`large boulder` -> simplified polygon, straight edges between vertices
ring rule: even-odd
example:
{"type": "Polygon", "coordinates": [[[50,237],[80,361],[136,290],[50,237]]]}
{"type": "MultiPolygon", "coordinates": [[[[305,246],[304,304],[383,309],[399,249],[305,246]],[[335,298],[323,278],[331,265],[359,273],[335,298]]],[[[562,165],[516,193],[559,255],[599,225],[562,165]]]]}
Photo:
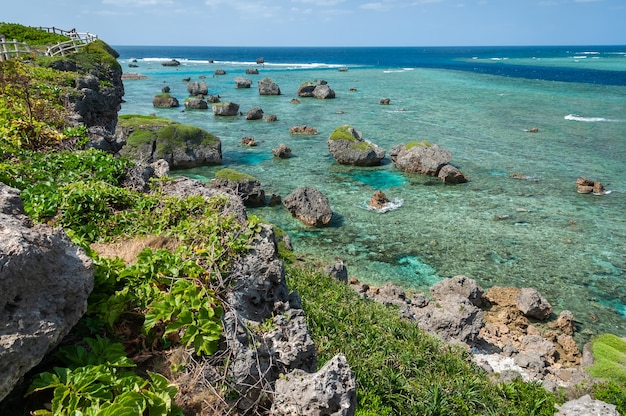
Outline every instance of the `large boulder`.
{"type": "Polygon", "coordinates": [[[259,107],[254,107],[247,112],[245,116],[246,120],[258,120],[262,119],[264,114],[263,110],[259,107]]]}
{"type": "Polygon", "coordinates": [[[341,164],[361,166],[374,166],[379,165],[381,161],[385,156],[385,150],[368,140],[363,140],[361,132],[348,125],[343,125],[334,130],[330,135],[327,142],[329,151],[336,161],[341,164]]]}
{"type": "Polygon", "coordinates": [[[418,173],[433,176],[437,176],[440,169],[451,161],[452,153],[436,144],[432,145],[425,141],[396,145],[390,152],[390,156],[392,161],[396,167],[405,172],[412,173],[418,173]]]}
{"type": "Polygon", "coordinates": [[[258,90],[260,95],[280,95],[281,93],[279,86],[271,79],[266,77],[258,82],[258,90]]]}
{"type": "Polygon", "coordinates": [[[131,117],[121,119],[118,126],[119,133],[125,137],[126,145],[121,149],[120,153],[129,155],[139,161],[151,163],[163,158],[172,169],[188,168],[200,166],[220,164],[222,159],[221,142],[217,137],[197,127],[175,123],[168,120],[154,117],[131,117]]]}
{"type": "Polygon", "coordinates": [[[393,147],[390,152],[390,156],[392,161],[397,168],[405,172],[412,173],[417,173],[432,176],[438,176],[445,183],[455,184],[468,182],[468,178],[457,168],[449,164],[452,157],[452,153],[436,144],[432,145],[426,141],[416,141],[405,144],[400,144],[393,147]]]}
{"type": "Polygon", "coordinates": [[[252,80],[242,77],[236,77],[234,80],[235,84],[235,88],[250,88],[252,83],[252,80]]]}
{"type": "Polygon", "coordinates": [[[480,307],[482,303],[482,298],[484,291],[475,280],[462,275],[458,275],[441,281],[431,287],[430,291],[434,298],[438,300],[442,299],[449,295],[460,295],[466,298],[476,306],[480,307]]]}
{"type": "Polygon", "coordinates": [[[314,97],[320,99],[331,99],[335,98],[335,92],[328,85],[324,84],[315,87],[313,94],[314,97]]]}
{"type": "Polygon", "coordinates": [[[206,83],[207,82],[202,81],[198,82],[199,81],[195,81],[193,82],[189,82],[187,85],[187,90],[190,95],[194,96],[203,95],[203,96],[208,94],[208,87],[206,83]]]}
{"type": "Polygon", "coordinates": [[[333,213],[331,209],[330,204],[327,197],[314,187],[298,187],[290,194],[285,198],[283,203],[285,208],[290,212],[292,216],[297,218],[305,224],[310,226],[314,226],[318,227],[327,225],[331,221],[333,213]]]}
{"type": "Polygon", "coordinates": [[[550,316],[552,312],[552,307],[548,301],[536,290],[532,288],[522,288],[516,299],[517,305],[519,309],[525,316],[537,319],[544,320],[550,316]]]}
{"type": "Polygon", "coordinates": [[[17,190],[0,183],[0,311],[0,366],[0,401],[4,398],[24,375],[42,360],[43,356],[54,348],[86,312],[88,297],[94,285],[93,263],[80,248],[73,244],[61,229],[42,224],[32,225],[23,210],[23,206],[17,190]]]}
{"type": "Polygon", "coordinates": [[[213,113],[217,116],[236,116],[239,112],[239,104],[234,103],[230,102],[216,102],[218,103],[213,103],[212,108],[213,113]]]}
{"type": "Polygon", "coordinates": [[[265,193],[262,188],[259,180],[249,175],[240,173],[232,169],[227,168],[221,170],[216,173],[216,177],[210,181],[211,187],[218,189],[227,190],[239,196],[243,201],[246,206],[256,207],[265,205],[265,193]]]}
{"type": "Polygon", "coordinates": [[[160,108],[172,108],[179,107],[180,105],[179,101],[169,93],[161,93],[153,97],[153,106],[160,108]]]}
{"type": "Polygon", "coordinates": [[[207,110],[208,108],[208,104],[204,99],[195,97],[191,97],[186,99],[185,98],[184,104],[187,109],[207,110]]]}
{"type": "Polygon", "coordinates": [[[308,80],[300,85],[297,91],[297,95],[300,97],[313,97],[313,91],[314,91],[317,84],[308,80]]]}
{"type": "Polygon", "coordinates": [[[271,415],[327,416],[353,416],[356,408],[356,384],[355,377],[348,365],[344,355],[336,355],[317,372],[311,374],[299,369],[295,370],[276,381],[273,405],[272,403],[271,415]]]}

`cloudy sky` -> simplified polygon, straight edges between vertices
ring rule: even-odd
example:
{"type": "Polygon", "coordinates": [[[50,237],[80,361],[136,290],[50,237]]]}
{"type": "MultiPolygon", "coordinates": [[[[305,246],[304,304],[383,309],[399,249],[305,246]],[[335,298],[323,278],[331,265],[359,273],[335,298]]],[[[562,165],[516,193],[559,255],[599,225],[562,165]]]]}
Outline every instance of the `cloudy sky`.
{"type": "Polygon", "coordinates": [[[94,33],[111,45],[286,46],[461,46],[496,45],[626,45],[626,0],[371,0],[367,1],[345,0],[11,0],[0,9],[0,21],[37,26],[52,26],[94,33]]]}

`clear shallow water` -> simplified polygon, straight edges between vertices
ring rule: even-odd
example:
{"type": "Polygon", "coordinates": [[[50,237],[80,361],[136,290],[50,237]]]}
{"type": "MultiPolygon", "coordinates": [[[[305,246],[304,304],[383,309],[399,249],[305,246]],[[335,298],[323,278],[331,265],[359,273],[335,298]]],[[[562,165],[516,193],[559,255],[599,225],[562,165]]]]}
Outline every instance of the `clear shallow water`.
{"type": "Polygon", "coordinates": [[[249,210],[287,230],[297,251],[327,262],[342,257],[351,275],[373,285],[391,281],[408,288],[425,289],[445,277],[463,274],[477,280],[485,288],[500,285],[536,288],[549,299],[556,311],[571,309],[587,333],[610,332],[626,337],[626,172],[626,59],[623,48],[400,48],[191,48],[117,47],[124,70],[148,75],[148,80],[125,81],[126,97],[121,113],[153,114],[206,129],[222,139],[223,165],[179,172],[209,181],[217,170],[227,166],[258,177],[267,193],[287,195],[297,186],[315,186],[329,197],[335,215],[330,227],[319,229],[306,228],[279,206],[249,210]],[[387,160],[378,168],[359,168],[337,165],[327,151],[326,138],[336,127],[348,123],[388,151],[395,144],[424,139],[453,151],[453,162],[472,180],[465,185],[445,186],[438,179],[401,173],[387,160]],[[277,114],[278,122],[246,121],[244,117],[217,118],[210,112],[152,108],[151,99],[166,84],[181,102],[187,96],[185,76],[196,80],[205,75],[210,93],[240,104],[243,112],[258,106],[267,114],[277,114]],[[302,81],[324,79],[338,96],[333,100],[302,99],[299,105],[290,103],[302,81]],[[613,193],[603,196],[576,194],[574,183],[579,175],[601,181],[613,193]],[[375,190],[383,190],[390,199],[402,201],[398,209],[381,214],[364,208],[375,190]],[[259,97],[255,82],[266,76],[280,84],[282,96],[259,97]],[[318,128],[318,136],[291,136],[288,128],[302,123],[318,128]],[[292,159],[275,159],[270,151],[282,142],[293,149],[292,159]],[[252,89],[234,89],[234,77],[243,76],[254,80],[252,89]],[[258,75],[244,75],[260,55],[267,61],[258,75]],[[242,136],[253,136],[260,146],[251,149],[240,144],[242,136]],[[159,63],[170,58],[182,59],[181,67],[164,67],[159,63]],[[532,176],[534,180],[511,179],[511,172],[532,176]],[[214,69],[226,69],[227,75],[213,77],[214,69]],[[130,58],[137,58],[138,68],[128,68],[130,58]],[[392,99],[389,107],[378,104],[385,97],[392,99]],[[349,72],[336,71],[339,66],[349,66],[349,72]],[[588,58],[573,58],[591,50],[588,58]],[[526,132],[536,126],[538,133],[526,132]]]}

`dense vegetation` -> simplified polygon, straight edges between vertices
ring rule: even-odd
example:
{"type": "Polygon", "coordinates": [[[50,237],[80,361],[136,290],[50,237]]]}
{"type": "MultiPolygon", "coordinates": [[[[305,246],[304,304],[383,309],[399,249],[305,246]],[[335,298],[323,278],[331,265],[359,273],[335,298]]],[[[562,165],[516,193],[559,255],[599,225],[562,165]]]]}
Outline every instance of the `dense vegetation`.
{"type": "MultiPolygon", "coordinates": [[[[178,347],[196,356],[208,356],[216,352],[221,332],[221,292],[228,287],[224,280],[234,259],[247,250],[250,239],[259,228],[259,222],[253,215],[244,223],[221,214],[225,199],[217,197],[207,201],[200,197],[174,198],[159,192],[160,182],[152,182],[153,194],[144,194],[120,186],[132,162],[99,151],[83,149],[87,139],[85,129],[67,127],[61,95],[70,93],[76,74],[51,70],[52,61],[46,60],[47,69],[21,60],[0,63],[0,181],[20,190],[26,213],[35,221],[63,227],[74,242],[82,246],[95,263],[95,285],[86,314],[61,347],[31,381],[28,395],[50,403],[52,408],[30,407],[39,415],[109,415],[130,414],[175,415],[183,412],[177,405],[181,388],[163,375],[139,369],[135,362],[178,347]],[[164,248],[146,248],[130,264],[116,257],[100,257],[93,244],[126,243],[141,238],[155,238],[167,243],[164,248]]],[[[515,382],[492,384],[486,374],[471,364],[467,353],[445,345],[398,317],[397,311],[373,302],[360,300],[352,289],[306,267],[290,265],[287,270],[289,287],[300,292],[310,329],[318,349],[320,366],[336,353],[344,353],[357,379],[358,415],[553,415],[555,401],[563,399],[547,393],[536,383],[515,382]]],[[[626,381],[623,373],[624,345],[612,339],[602,339],[597,348],[607,361],[600,361],[599,375],[607,368],[617,369],[612,381],[589,389],[598,398],[617,405],[625,413],[626,381]]],[[[84,66],[97,66],[100,52],[94,57],[88,55],[73,57],[84,66]]],[[[279,252],[288,263],[296,263],[296,257],[282,245],[279,252]]],[[[166,373],[190,370],[178,364],[166,373]]],[[[233,173],[226,170],[220,174],[227,177],[233,173]]],[[[98,51],[108,50],[95,44],[98,51]]],[[[18,33],[12,37],[27,39],[18,33]]]]}

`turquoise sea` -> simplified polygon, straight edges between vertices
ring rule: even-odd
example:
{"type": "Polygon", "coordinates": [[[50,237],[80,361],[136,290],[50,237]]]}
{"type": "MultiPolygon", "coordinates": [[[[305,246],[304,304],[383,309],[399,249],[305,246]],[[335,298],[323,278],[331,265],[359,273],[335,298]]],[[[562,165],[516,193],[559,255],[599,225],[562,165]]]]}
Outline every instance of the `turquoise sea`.
{"type": "Polygon", "coordinates": [[[258,177],[267,194],[288,195],[296,186],[315,186],[329,197],[335,215],[329,228],[306,228],[282,207],[268,207],[248,210],[286,230],[299,254],[331,263],[341,257],[351,275],[368,284],[381,285],[389,281],[422,291],[444,278],[462,274],[477,280],[485,290],[493,286],[535,287],[550,301],[557,313],[567,308],[575,314],[582,338],[605,331],[626,337],[626,46],[403,48],[263,48],[116,46],[124,71],[146,74],[146,80],[125,81],[125,101],[120,114],[154,114],[205,129],[222,139],[223,165],[175,172],[208,181],[220,168],[229,167],[258,177]],[[387,151],[396,144],[425,139],[453,151],[452,162],[471,179],[466,185],[444,185],[436,178],[400,173],[387,157],[381,167],[361,168],[338,165],[329,154],[326,143],[329,133],[342,124],[350,124],[387,151]],[[243,113],[260,106],[266,115],[276,114],[278,122],[248,121],[242,116],[220,118],[207,111],[153,108],[152,99],[166,84],[181,103],[188,94],[183,78],[206,78],[210,93],[238,104],[243,113]],[[301,99],[301,104],[290,103],[302,81],[325,79],[336,94],[335,100],[301,99]],[[611,193],[603,196],[576,193],[574,182],[580,175],[602,182],[611,193]],[[381,214],[365,208],[374,191],[382,190],[399,208],[381,214]],[[281,96],[259,96],[255,82],[267,76],[280,85],[281,96]],[[305,124],[319,129],[318,136],[292,136],[289,127],[305,124]],[[283,143],[292,148],[293,157],[285,160],[273,158],[272,149],[283,143]],[[252,89],[235,89],[233,80],[240,75],[254,81],[252,89]],[[253,136],[258,147],[247,147],[240,144],[243,136],[253,136]],[[160,64],[174,57],[182,63],[177,67],[165,67],[160,64]],[[245,75],[246,68],[258,67],[259,75],[245,75]],[[526,181],[509,177],[514,172],[528,176],[526,181]],[[215,69],[225,69],[226,75],[214,76],[215,69]],[[390,106],[380,105],[381,98],[390,98],[390,106]],[[263,56],[265,65],[255,64],[263,56]]]}

